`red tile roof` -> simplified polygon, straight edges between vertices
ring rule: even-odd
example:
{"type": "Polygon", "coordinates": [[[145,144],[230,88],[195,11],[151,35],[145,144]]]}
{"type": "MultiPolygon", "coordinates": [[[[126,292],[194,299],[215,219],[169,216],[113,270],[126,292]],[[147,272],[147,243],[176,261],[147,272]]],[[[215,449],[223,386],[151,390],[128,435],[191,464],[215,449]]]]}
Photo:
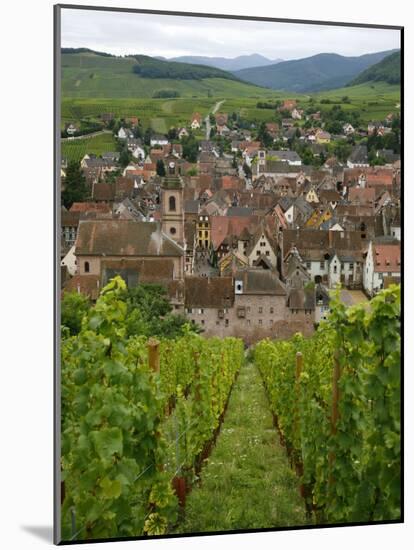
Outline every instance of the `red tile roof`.
{"type": "Polygon", "coordinates": [[[374,262],[374,271],[381,273],[387,272],[394,273],[399,273],[401,268],[400,264],[401,258],[401,248],[399,244],[375,244],[373,248],[374,262]]]}
{"type": "Polygon", "coordinates": [[[359,202],[360,204],[364,204],[373,203],[375,200],[375,189],[371,188],[351,188],[349,191],[348,198],[351,203],[359,202]]]}
{"type": "Polygon", "coordinates": [[[74,202],[68,211],[73,212],[94,212],[111,213],[111,207],[105,203],[87,202],[74,202]]]}
{"type": "Polygon", "coordinates": [[[245,228],[252,228],[252,233],[257,223],[258,217],[254,215],[249,216],[212,216],[210,220],[211,224],[211,238],[214,248],[218,248],[222,243],[225,238],[229,235],[239,236],[245,228]]]}

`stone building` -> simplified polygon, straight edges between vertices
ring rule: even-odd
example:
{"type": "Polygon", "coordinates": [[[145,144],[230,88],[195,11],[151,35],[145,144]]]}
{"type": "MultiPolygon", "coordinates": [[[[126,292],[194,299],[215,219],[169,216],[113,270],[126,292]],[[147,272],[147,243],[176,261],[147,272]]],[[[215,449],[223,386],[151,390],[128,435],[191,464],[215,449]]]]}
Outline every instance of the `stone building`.
{"type": "Polygon", "coordinates": [[[157,222],[141,222],[133,220],[92,220],[94,221],[80,221],[75,248],[79,276],[88,274],[100,276],[103,283],[116,274],[122,274],[129,285],[133,286],[143,279],[147,282],[151,280],[157,281],[161,278],[168,280],[182,279],[184,275],[184,249],[161,230],[161,225],[157,222]]]}
{"type": "Polygon", "coordinates": [[[287,338],[299,331],[305,334],[312,333],[314,325],[314,300],[300,301],[301,296],[292,300],[292,304],[287,304],[288,292],[285,286],[274,271],[257,268],[249,268],[238,271],[233,277],[204,278],[200,277],[185,277],[185,313],[188,318],[202,327],[205,336],[217,336],[221,337],[232,336],[243,338],[245,342],[251,344],[263,338],[287,338]]]}

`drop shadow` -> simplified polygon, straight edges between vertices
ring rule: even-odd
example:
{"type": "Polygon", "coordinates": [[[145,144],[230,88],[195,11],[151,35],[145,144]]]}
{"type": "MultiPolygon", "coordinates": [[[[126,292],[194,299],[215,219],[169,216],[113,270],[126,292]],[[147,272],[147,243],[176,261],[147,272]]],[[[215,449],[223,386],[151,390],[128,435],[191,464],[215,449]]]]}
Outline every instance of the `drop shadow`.
{"type": "Polygon", "coordinates": [[[20,527],[25,531],[46,542],[53,543],[53,526],[32,526],[24,525],[20,527]]]}

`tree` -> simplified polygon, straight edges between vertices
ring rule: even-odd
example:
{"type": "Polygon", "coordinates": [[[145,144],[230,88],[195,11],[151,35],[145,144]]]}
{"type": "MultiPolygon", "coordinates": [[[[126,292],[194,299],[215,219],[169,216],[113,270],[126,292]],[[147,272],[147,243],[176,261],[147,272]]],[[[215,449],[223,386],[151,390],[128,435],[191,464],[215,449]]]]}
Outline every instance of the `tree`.
{"type": "Polygon", "coordinates": [[[145,145],[150,146],[150,142],[152,135],[152,130],[149,126],[145,131],[144,136],[144,143],[145,145]]]}
{"type": "Polygon", "coordinates": [[[125,167],[129,164],[132,158],[132,156],[130,152],[127,148],[128,147],[124,147],[121,152],[120,154],[119,161],[120,166],[124,168],[125,167]]]}
{"type": "Polygon", "coordinates": [[[271,146],[273,142],[273,139],[267,131],[266,128],[265,122],[262,122],[259,128],[258,133],[258,138],[261,142],[264,148],[265,146],[266,148],[271,146]]]}
{"type": "Polygon", "coordinates": [[[138,124],[133,130],[133,134],[135,139],[141,139],[143,135],[142,131],[142,127],[138,124]]]}
{"type": "Polygon", "coordinates": [[[183,158],[191,162],[196,162],[198,153],[198,143],[195,137],[191,134],[188,136],[184,136],[181,141],[183,149],[183,158]]]}
{"type": "Polygon", "coordinates": [[[70,161],[68,165],[64,182],[64,188],[61,195],[61,199],[64,206],[68,209],[75,202],[82,202],[89,198],[89,192],[87,187],[85,178],[80,166],[80,163],[74,161],[70,161]]]}
{"type": "Polygon", "coordinates": [[[127,332],[129,336],[137,335],[154,336],[173,338],[182,334],[182,330],[189,321],[183,316],[171,313],[172,307],[168,299],[166,290],[163,286],[155,284],[141,284],[133,288],[127,289],[124,293],[123,298],[127,304],[127,332]]]}
{"type": "Polygon", "coordinates": [[[158,159],[156,165],[156,172],[158,176],[163,177],[166,175],[165,167],[164,163],[162,159],[158,159]]]}
{"type": "Polygon", "coordinates": [[[246,162],[243,165],[243,170],[245,174],[246,177],[250,179],[252,176],[252,171],[251,169],[246,162]]]}
{"type": "Polygon", "coordinates": [[[90,299],[85,295],[75,292],[64,293],[61,303],[61,325],[68,328],[71,336],[80,333],[83,318],[89,310],[91,306],[90,299]]]}
{"type": "Polygon", "coordinates": [[[172,127],[168,130],[167,135],[168,139],[170,140],[174,140],[178,139],[178,135],[177,130],[175,127],[172,127]]]}

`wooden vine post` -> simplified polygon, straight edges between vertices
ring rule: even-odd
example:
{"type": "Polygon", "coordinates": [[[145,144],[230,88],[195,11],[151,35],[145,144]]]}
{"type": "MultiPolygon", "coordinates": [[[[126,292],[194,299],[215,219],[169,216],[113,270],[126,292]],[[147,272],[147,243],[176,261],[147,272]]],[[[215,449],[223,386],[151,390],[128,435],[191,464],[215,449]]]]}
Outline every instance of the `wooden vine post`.
{"type": "Polygon", "coordinates": [[[148,356],[149,366],[152,371],[158,373],[160,370],[160,361],[159,348],[160,342],[154,338],[150,338],[147,344],[148,352],[148,356]]]}
{"type": "Polygon", "coordinates": [[[201,402],[201,391],[200,372],[200,368],[199,359],[200,353],[198,352],[194,352],[193,356],[194,360],[194,375],[196,384],[195,385],[195,400],[199,402],[200,400],[201,402]]]}
{"type": "MultiPolygon", "coordinates": [[[[334,353],[334,365],[333,370],[332,393],[332,400],[331,423],[331,435],[334,436],[337,434],[337,425],[339,417],[339,381],[341,373],[340,369],[339,356],[339,352],[337,349],[334,353]]],[[[329,485],[333,485],[334,481],[333,472],[332,472],[335,459],[335,453],[331,450],[329,454],[329,485]]]]}
{"type": "Polygon", "coordinates": [[[299,418],[300,385],[300,378],[303,368],[303,356],[301,352],[296,352],[295,371],[295,395],[296,401],[294,411],[294,432],[298,439],[300,439],[299,418]]]}

